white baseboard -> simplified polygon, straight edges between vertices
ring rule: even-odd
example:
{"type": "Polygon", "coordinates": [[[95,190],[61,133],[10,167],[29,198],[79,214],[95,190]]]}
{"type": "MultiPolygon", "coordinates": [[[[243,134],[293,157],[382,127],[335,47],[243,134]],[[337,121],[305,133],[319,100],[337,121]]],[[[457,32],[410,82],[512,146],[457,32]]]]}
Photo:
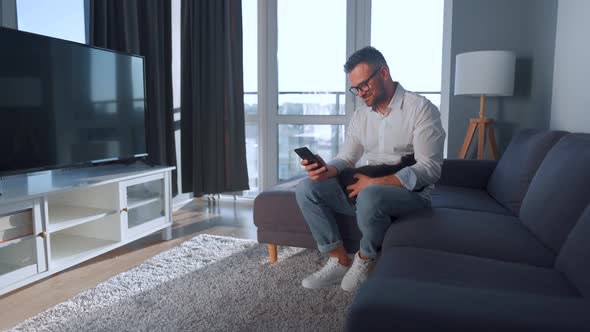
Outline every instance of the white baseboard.
{"type": "Polygon", "coordinates": [[[178,210],[187,204],[193,202],[194,198],[192,194],[179,194],[172,199],[173,208],[173,212],[178,210]]]}

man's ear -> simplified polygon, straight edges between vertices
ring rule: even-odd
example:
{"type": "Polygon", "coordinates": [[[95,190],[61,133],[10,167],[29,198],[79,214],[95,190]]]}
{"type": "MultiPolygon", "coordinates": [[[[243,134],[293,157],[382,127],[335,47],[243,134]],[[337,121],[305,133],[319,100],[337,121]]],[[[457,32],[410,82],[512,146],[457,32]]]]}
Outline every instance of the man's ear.
{"type": "Polygon", "coordinates": [[[386,66],[382,66],[380,69],[381,74],[384,80],[387,80],[391,78],[389,68],[386,66]]]}

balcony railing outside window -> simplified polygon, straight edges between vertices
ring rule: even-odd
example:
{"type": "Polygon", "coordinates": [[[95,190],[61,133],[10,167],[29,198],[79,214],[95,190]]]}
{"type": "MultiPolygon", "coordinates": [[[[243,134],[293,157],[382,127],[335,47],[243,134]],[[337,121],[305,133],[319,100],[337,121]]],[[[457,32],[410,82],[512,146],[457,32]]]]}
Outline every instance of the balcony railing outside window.
{"type": "MultiPolygon", "coordinates": [[[[345,126],[341,125],[311,124],[295,124],[279,123],[278,165],[279,183],[298,175],[304,174],[299,158],[293,151],[296,147],[306,146],[319,155],[327,161],[335,157],[344,141],[345,126]]],[[[295,116],[308,115],[344,115],[344,101],[345,91],[325,92],[288,91],[279,93],[279,102],[278,111],[279,115],[295,116]]],[[[256,123],[246,123],[246,142],[250,189],[249,193],[255,195],[258,191],[259,176],[258,171],[258,129],[256,123]]],[[[252,115],[257,114],[257,92],[245,92],[245,113],[252,115]]],[[[440,92],[417,92],[428,98],[438,107],[440,106],[440,92]]]]}

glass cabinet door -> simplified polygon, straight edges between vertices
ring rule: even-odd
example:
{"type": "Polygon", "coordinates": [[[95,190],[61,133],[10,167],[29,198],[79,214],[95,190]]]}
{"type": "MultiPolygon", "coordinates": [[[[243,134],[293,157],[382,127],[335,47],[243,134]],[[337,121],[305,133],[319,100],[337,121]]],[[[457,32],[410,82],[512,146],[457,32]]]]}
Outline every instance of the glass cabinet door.
{"type": "Polygon", "coordinates": [[[122,210],[126,213],[126,232],[127,236],[133,236],[147,231],[157,224],[162,224],[166,222],[167,206],[165,198],[167,187],[164,175],[156,175],[146,180],[145,178],[137,180],[128,181],[123,184],[123,189],[125,205],[122,210]]]}
{"type": "Polygon", "coordinates": [[[42,231],[40,203],[36,201],[11,204],[5,207],[0,205],[0,289],[21,280],[47,270],[46,257],[46,233],[42,231]]]}

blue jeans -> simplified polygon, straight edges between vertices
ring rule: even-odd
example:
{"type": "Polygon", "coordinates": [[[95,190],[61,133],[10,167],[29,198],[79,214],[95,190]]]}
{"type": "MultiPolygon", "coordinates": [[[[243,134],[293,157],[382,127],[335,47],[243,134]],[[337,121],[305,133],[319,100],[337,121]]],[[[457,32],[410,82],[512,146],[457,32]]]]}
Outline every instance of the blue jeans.
{"type": "Polygon", "coordinates": [[[336,178],[332,178],[318,182],[305,178],[296,186],[296,199],[321,253],[327,253],[343,245],[342,239],[334,217],[335,212],[346,215],[355,216],[362,236],[360,243],[360,250],[362,257],[375,258],[384,238],[386,230],[390,226],[392,217],[397,217],[417,209],[429,207],[431,202],[406,188],[389,185],[373,185],[363,188],[356,198],[356,205],[350,203],[346,195],[340,186],[336,178]]]}

